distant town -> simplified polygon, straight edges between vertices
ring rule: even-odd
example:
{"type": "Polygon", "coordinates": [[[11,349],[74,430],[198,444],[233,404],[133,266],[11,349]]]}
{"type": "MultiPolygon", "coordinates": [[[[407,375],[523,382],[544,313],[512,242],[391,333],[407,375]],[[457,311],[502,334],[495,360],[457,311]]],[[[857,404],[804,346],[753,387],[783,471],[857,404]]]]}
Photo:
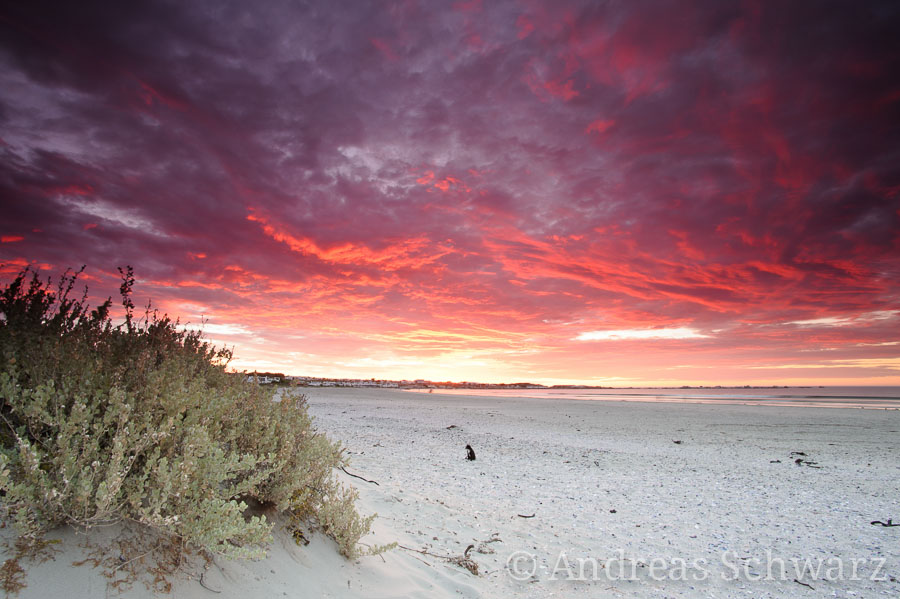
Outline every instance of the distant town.
{"type": "Polygon", "coordinates": [[[332,378],[321,378],[306,376],[297,376],[274,372],[254,372],[246,374],[248,381],[260,384],[273,384],[283,386],[314,387],[351,387],[409,389],[607,389],[640,388],[697,389],[752,389],[805,388],[807,387],[771,386],[687,386],[665,387],[618,387],[565,384],[549,386],[530,382],[502,383],[456,382],[437,382],[423,379],[407,380],[332,378]]]}
{"type": "Polygon", "coordinates": [[[282,373],[264,372],[247,373],[247,380],[261,384],[279,384],[287,386],[316,387],[379,387],[383,388],[432,389],[536,389],[563,388],[603,388],[598,387],[561,385],[552,387],[531,383],[501,383],[497,384],[469,382],[437,382],[421,379],[407,380],[329,378],[319,378],[315,377],[286,375],[282,373]]]}

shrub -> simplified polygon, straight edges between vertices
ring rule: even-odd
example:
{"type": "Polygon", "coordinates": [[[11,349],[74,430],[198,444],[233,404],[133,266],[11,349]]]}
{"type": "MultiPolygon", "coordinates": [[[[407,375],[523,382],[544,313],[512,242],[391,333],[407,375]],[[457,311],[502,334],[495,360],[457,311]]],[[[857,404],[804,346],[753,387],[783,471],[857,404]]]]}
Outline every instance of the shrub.
{"type": "Polygon", "coordinates": [[[79,273],[66,273],[55,288],[26,269],[0,293],[0,491],[4,520],[14,521],[21,539],[39,539],[44,531],[62,524],[84,527],[127,521],[139,522],[194,548],[232,557],[261,556],[270,537],[271,525],[264,516],[245,516],[246,501],[253,500],[293,514],[295,518],[318,519],[346,557],[357,556],[357,541],[368,532],[371,518],[360,518],[353,507],[353,493],[339,487],[332,469],[344,465],[341,447],[314,430],[302,395],[285,393],[276,399],[273,389],[245,382],[245,376],[225,371],[232,352],[214,348],[201,339],[200,333],[180,331],[179,323],[148,309],[142,319],[134,318],[131,292],[134,281],[130,267],[123,274],[124,323],[115,327],[110,317],[111,299],[91,311],[84,297],[74,300],[71,293],[79,273]]]}

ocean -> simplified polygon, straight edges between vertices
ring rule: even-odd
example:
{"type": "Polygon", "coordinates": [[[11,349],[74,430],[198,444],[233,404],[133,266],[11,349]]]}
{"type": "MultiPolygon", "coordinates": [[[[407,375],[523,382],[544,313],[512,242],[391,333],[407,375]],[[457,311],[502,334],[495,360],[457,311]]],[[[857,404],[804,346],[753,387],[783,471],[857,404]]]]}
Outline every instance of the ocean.
{"type": "MultiPolygon", "coordinates": [[[[900,386],[864,386],[850,387],[830,386],[825,387],[733,388],[630,388],[608,389],[434,389],[433,394],[444,394],[477,396],[610,401],[721,404],[737,404],[767,406],[885,409],[900,409],[900,386]]],[[[415,389],[410,392],[429,393],[428,389],[415,389]]]]}

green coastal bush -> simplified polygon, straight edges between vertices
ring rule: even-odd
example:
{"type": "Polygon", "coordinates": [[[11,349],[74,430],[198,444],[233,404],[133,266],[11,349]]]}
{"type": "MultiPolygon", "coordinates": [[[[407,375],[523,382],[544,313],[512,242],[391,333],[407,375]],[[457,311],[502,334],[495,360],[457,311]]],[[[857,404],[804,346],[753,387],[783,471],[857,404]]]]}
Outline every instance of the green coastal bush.
{"type": "Polygon", "coordinates": [[[39,540],[44,532],[61,524],[83,527],[134,521],[181,542],[181,546],[233,557],[260,557],[273,529],[266,517],[247,515],[247,502],[257,502],[277,512],[287,511],[296,520],[315,520],[337,541],[340,552],[347,557],[358,556],[357,541],[368,532],[371,518],[360,518],[353,505],[354,494],[337,483],[333,470],[345,464],[340,445],[314,430],[302,395],[285,393],[275,398],[273,389],[246,382],[246,376],[225,371],[232,352],[209,346],[198,333],[181,331],[177,322],[148,310],[142,318],[135,318],[131,292],[134,281],[130,268],[124,271],[121,292],[125,309],[125,323],[115,327],[110,316],[111,300],[91,310],[85,300],[71,297],[78,273],[64,275],[56,287],[25,270],[0,293],[0,517],[15,524],[21,540],[39,540]]]}

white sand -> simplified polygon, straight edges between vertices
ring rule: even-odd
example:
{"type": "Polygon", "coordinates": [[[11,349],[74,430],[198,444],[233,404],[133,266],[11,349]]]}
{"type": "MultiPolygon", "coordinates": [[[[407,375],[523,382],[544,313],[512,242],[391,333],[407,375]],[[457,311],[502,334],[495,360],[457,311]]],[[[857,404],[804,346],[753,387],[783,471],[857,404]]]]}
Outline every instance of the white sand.
{"type": "MultiPolygon", "coordinates": [[[[206,586],[223,592],[215,594],[188,578],[176,582],[176,597],[700,597],[900,597],[900,529],[871,526],[870,520],[900,519],[900,411],[490,398],[414,394],[380,389],[308,389],[318,428],[343,442],[352,455],[351,472],[379,482],[378,486],[340,475],[361,491],[361,510],[381,514],[367,543],[396,542],[439,555],[461,555],[467,546],[498,538],[470,554],[482,572],[478,577],[440,559],[401,549],[351,563],[338,556],[331,542],[318,536],[305,548],[279,535],[267,559],[255,562],[218,561],[203,575],[206,586]],[[512,555],[519,555],[526,581],[515,580],[507,567],[512,555]],[[795,465],[792,451],[802,451],[821,468],[795,465]],[[795,572],[805,560],[822,565],[817,576],[795,572]],[[475,463],[464,460],[467,442],[479,456],[475,463]],[[581,576],[578,559],[588,566],[581,576]]],[[[67,543],[54,561],[30,566],[24,597],[152,596],[140,585],[118,596],[92,568],[68,566],[82,552],[66,532],[67,543]]]]}

